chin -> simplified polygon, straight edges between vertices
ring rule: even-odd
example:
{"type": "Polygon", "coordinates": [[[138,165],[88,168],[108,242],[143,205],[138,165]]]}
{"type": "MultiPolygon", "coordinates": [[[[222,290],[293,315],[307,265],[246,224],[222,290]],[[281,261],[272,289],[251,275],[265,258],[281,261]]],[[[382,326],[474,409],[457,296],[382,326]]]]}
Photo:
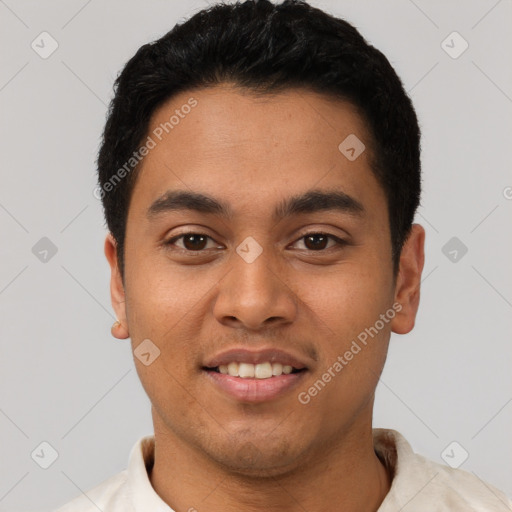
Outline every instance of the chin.
{"type": "Polygon", "coordinates": [[[295,455],[291,453],[291,447],[289,443],[281,440],[281,446],[274,446],[262,439],[260,444],[265,447],[263,451],[250,441],[245,442],[237,447],[236,443],[230,442],[223,453],[210,454],[216,463],[220,464],[225,467],[227,471],[241,477],[262,478],[273,478],[293,473],[300,465],[302,459],[299,454],[295,455]]]}

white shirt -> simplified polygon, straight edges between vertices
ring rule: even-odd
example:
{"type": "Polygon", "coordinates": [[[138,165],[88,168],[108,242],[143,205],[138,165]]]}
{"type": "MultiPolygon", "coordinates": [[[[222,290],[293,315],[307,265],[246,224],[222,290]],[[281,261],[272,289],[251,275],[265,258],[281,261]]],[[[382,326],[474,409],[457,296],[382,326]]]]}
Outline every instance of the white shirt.
{"type": "MultiPolygon", "coordinates": [[[[512,510],[512,501],[503,493],[471,473],[433,462],[413,452],[412,448],[403,436],[395,430],[373,429],[374,449],[393,476],[391,488],[377,512],[405,512],[490,511],[503,512],[512,510]]],[[[154,435],[148,435],[139,439],[132,448],[127,469],[120,472],[55,511],[56,512],[147,512],[175,512],[158,495],[152,487],[147,471],[153,465],[154,445],[154,435]]]]}

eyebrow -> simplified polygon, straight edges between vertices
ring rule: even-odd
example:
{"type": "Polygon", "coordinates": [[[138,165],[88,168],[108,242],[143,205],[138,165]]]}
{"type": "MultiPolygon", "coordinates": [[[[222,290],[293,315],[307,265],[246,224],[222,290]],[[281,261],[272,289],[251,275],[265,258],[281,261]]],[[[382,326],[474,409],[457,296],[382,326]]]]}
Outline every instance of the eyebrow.
{"type": "MultiPolygon", "coordinates": [[[[366,211],[361,202],[344,192],[337,190],[321,190],[313,189],[301,194],[287,198],[278,203],[273,213],[273,220],[276,221],[291,216],[322,211],[335,211],[359,217],[363,217],[366,211]]],[[[206,214],[218,215],[227,219],[233,219],[233,212],[230,205],[211,196],[205,194],[183,190],[169,191],[152,203],[147,212],[147,217],[151,219],[167,212],[188,210],[206,214]]]]}

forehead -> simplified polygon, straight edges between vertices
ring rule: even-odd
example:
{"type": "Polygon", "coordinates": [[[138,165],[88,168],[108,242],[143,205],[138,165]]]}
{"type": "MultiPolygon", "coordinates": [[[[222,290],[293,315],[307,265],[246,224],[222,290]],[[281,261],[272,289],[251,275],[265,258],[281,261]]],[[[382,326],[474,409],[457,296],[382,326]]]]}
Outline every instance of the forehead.
{"type": "Polygon", "coordinates": [[[338,189],[362,202],[383,199],[383,193],[370,168],[370,143],[363,120],[351,104],[304,90],[289,90],[274,94],[261,96],[227,85],[211,88],[187,91],[173,97],[153,113],[147,134],[152,140],[152,148],[142,162],[133,194],[134,207],[148,206],[164,193],[174,189],[187,189],[214,196],[236,204],[241,209],[254,208],[254,204],[263,205],[274,196],[295,195],[311,189],[338,189]],[[357,152],[365,148],[357,158],[347,158],[355,153],[346,153],[347,139],[357,152]]]}

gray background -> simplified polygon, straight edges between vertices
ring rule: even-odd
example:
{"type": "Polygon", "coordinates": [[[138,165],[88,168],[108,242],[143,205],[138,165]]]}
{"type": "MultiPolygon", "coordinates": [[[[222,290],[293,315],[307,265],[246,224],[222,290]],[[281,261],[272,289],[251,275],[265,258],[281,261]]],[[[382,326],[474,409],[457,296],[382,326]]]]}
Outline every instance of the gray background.
{"type": "MultiPolygon", "coordinates": [[[[105,232],[100,202],[94,197],[96,152],[115,75],[141,44],[161,36],[177,22],[206,6],[206,0],[177,1],[75,0],[59,1],[0,0],[0,105],[1,109],[0,264],[0,431],[1,435],[0,510],[48,511],[125,468],[132,445],[141,436],[152,432],[149,401],[138,380],[128,343],[111,338],[110,327],[114,319],[109,296],[109,271],[102,251],[105,232]],[[58,453],[58,459],[44,470],[30,456],[46,440],[58,453]],[[59,43],[56,51],[45,60],[31,48],[32,41],[51,48],[37,36],[45,30],[59,43]],[[46,246],[45,236],[58,248],[56,254],[41,252],[46,246]]],[[[511,0],[437,1],[408,0],[374,1],[317,0],[312,3],[353,23],[371,43],[384,52],[399,73],[415,104],[423,132],[424,197],[417,219],[427,230],[426,257],[421,304],[416,327],[408,336],[393,336],[388,361],[376,394],[375,426],[394,428],[405,434],[415,450],[440,463],[446,446],[457,441],[448,451],[454,461],[462,461],[465,449],[470,455],[461,467],[512,495],[512,393],[510,378],[512,316],[511,219],[512,206],[511,141],[512,84],[510,27],[512,10],[511,0]],[[455,30],[469,43],[469,48],[456,59],[447,54],[441,43],[455,30]],[[442,249],[453,236],[457,245],[442,249]],[[461,242],[469,251],[462,256],[461,242]]],[[[448,38],[451,53],[461,51],[462,41],[448,38]]]]}

